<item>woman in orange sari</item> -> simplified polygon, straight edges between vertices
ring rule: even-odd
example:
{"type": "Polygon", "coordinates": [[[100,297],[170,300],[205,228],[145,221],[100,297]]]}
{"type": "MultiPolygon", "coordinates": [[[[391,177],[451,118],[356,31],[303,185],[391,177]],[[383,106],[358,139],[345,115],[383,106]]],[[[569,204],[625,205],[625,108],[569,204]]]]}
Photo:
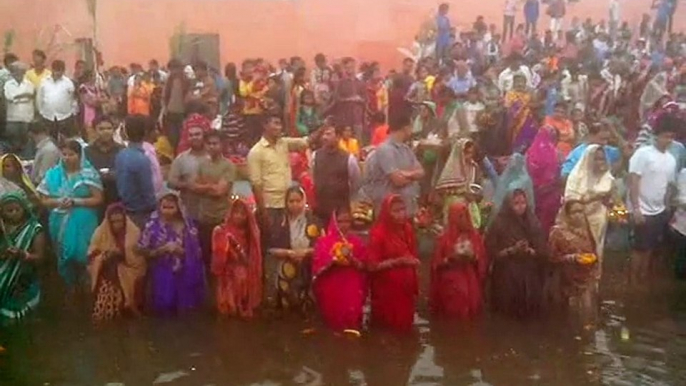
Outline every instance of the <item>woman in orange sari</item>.
{"type": "Polygon", "coordinates": [[[246,202],[240,199],[236,199],[227,212],[224,223],[216,227],[213,232],[211,272],[216,278],[216,300],[219,313],[223,315],[237,315],[242,318],[251,318],[260,304],[262,295],[262,258],[260,242],[260,234],[255,217],[246,202]]]}
{"type": "Polygon", "coordinates": [[[411,330],[413,325],[415,309],[418,292],[418,282],[417,267],[420,263],[417,254],[417,240],[403,200],[399,195],[389,195],[383,201],[378,219],[372,228],[370,235],[369,255],[371,275],[371,322],[373,326],[404,332],[411,330]]]}
{"type": "Polygon", "coordinates": [[[144,257],[138,253],[137,245],[141,232],[126,214],[124,206],[119,203],[111,205],[107,208],[103,222],[94,232],[89,248],[88,256],[89,260],[88,269],[95,298],[92,316],[94,321],[101,321],[115,318],[121,314],[123,310],[127,310],[135,314],[139,314],[143,295],[143,281],[146,271],[146,262],[144,257]]]}
{"type": "Polygon", "coordinates": [[[560,212],[557,225],[551,231],[549,240],[550,260],[554,265],[551,276],[548,281],[550,299],[556,304],[581,311],[590,311],[595,303],[597,291],[598,258],[596,254],[596,245],[585,212],[585,205],[579,200],[570,200],[565,203],[560,212]]]}
{"type": "Polygon", "coordinates": [[[563,161],[577,144],[576,135],[572,121],[567,117],[567,104],[563,101],[555,103],[553,115],[547,116],[543,122],[543,126],[548,126],[554,128],[557,134],[557,149],[563,161]]]}
{"type": "Polygon", "coordinates": [[[516,73],[513,77],[513,89],[509,91],[505,94],[505,100],[504,104],[507,110],[509,126],[509,139],[512,146],[512,151],[518,153],[524,153],[532,143],[537,132],[536,121],[533,113],[532,106],[534,102],[532,95],[527,89],[527,79],[522,73],[516,73]]]}

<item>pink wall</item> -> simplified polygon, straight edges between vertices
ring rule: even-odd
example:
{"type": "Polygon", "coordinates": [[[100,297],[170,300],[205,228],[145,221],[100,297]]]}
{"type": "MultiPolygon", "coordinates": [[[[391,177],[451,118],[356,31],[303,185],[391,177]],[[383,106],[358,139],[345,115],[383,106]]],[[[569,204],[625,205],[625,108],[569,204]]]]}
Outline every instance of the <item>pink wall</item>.
{"type": "MultiPolygon", "coordinates": [[[[310,59],[316,52],[323,52],[335,57],[351,55],[364,59],[375,58],[388,65],[394,65],[401,57],[396,47],[409,45],[422,20],[432,13],[440,1],[422,0],[98,0],[98,44],[108,65],[144,62],[153,57],[165,62],[169,56],[169,39],[178,25],[184,22],[187,33],[220,33],[222,62],[239,61],[243,58],[260,56],[270,59],[300,55],[310,59]]],[[[86,0],[1,0],[0,5],[0,33],[13,28],[16,32],[16,39],[12,49],[26,59],[34,47],[46,48],[52,31],[60,24],[63,28],[56,35],[56,42],[60,49],[56,55],[72,63],[76,55],[72,42],[76,38],[93,36],[92,23],[87,11],[86,0]]],[[[505,0],[447,0],[452,4],[451,17],[455,25],[470,25],[477,15],[484,15],[488,22],[502,23],[502,8],[505,0]]],[[[582,0],[568,7],[569,14],[597,19],[607,17],[608,0],[582,0]]],[[[642,13],[646,11],[652,0],[623,0],[622,5],[622,17],[636,25],[642,13]]],[[[681,27],[686,24],[683,20],[676,23],[681,27]]]]}

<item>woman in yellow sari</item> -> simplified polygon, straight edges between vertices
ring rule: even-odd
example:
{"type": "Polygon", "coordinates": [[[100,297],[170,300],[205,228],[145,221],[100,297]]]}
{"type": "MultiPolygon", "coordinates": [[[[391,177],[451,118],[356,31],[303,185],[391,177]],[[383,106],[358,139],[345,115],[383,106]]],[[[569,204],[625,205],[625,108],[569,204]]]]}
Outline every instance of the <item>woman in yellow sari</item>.
{"type": "Polygon", "coordinates": [[[504,104],[507,110],[509,126],[508,130],[513,152],[518,153],[524,153],[532,143],[537,131],[536,121],[533,112],[532,106],[535,102],[532,95],[527,89],[527,81],[525,76],[520,73],[516,73],[513,77],[513,89],[506,93],[504,104]]]}
{"type": "Polygon", "coordinates": [[[141,233],[139,229],[126,215],[125,207],[118,203],[109,206],[105,214],[105,218],[93,235],[88,254],[89,260],[88,269],[95,298],[92,316],[94,321],[100,321],[112,319],[120,315],[126,309],[135,315],[139,315],[143,290],[143,281],[146,271],[146,262],[143,256],[138,253],[137,244],[141,233]]]}
{"type": "Polygon", "coordinates": [[[9,153],[1,156],[0,159],[0,177],[8,180],[16,185],[21,189],[32,204],[37,207],[40,201],[35,187],[31,181],[30,177],[24,170],[20,160],[15,154],[9,153]]]}

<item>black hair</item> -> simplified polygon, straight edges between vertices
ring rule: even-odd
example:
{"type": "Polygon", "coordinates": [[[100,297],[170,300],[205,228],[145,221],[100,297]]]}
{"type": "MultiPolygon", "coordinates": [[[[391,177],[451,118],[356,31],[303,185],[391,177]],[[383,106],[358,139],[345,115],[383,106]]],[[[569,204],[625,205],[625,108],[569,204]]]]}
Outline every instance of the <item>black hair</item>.
{"type": "Polygon", "coordinates": [[[375,124],[384,124],[386,121],[386,114],[383,112],[377,112],[373,114],[372,119],[372,123],[375,124]]]}
{"type": "Polygon", "coordinates": [[[305,199],[305,194],[301,186],[292,186],[287,189],[285,196],[286,204],[291,194],[297,193],[298,194],[304,199],[305,199]]]}
{"type": "Polygon", "coordinates": [[[4,55],[3,62],[5,66],[6,67],[7,67],[11,64],[19,60],[18,56],[12,53],[8,53],[4,55]]]}
{"type": "Polygon", "coordinates": [[[62,60],[54,60],[51,65],[51,69],[54,71],[65,71],[66,67],[65,62],[62,60]]]}
{"type": "Polygon", "coordinates": [[[37,49],[32,52],[32,56],[37,56],[43,59],[44,60],[46,60],[47,57],[44,51],[37,49]]]}
{"type": "Polygon", "coordinates": [[[314,59],[315,63],[322,62],[326,60],[326,56],[323,54],[321,53],[319,53],[315,55],[314,59]]]}
{"type": "Polygon", "coordinates": [[[172,59],[168,62],[167,67],[169,69],[179,69],[183,68],[183,65],[181,61],[177,59],[172,59]]]}
{"type": "Polygon", "coordinates": [[[31,134],[48,134],[48,129],[46,125],[46,124],[41,121],[35,121],[37,122],[33,122],[29,125],[29,129],[28,129],[31,134]]]}
{"type": "Polygon", "coordinates": [[[108,122],[112,124],[114,126],[115,122],[114,117],[108,114],[97,114],[92,123],[93,127],[97,127],[99,125],[104,122],[108,122]]]}
{"type": "Polygon", "coordinates": [[[344,65],[346,65],[352,62],[355,62],[355,59],[351,57],[346,57],[342,59],[341,62],[344,65]]]}
{"type": "Polygon", "coordinates": [[[262,125],[265,126],[273,120],[276,119],[278,119],[281,123],[282,119],[282,118],[280,114],[270,113],[266,113],[268,114],[264,114],[262,118],[262,125]]]}
{"type": "Polygon", "coordinates": [[[204,132],[203,139],[206,143],[207,142],[211,139],[214,139],[212,138],[219,140],[221,143],[222,138],[221,134],[217,131],[216,130],[212,130],[205,133],[204,132]]]}
{"type": "Polygon", "coordinates": [[[401,130],[405,128],[411,124],[411,118],[410,114],[404,113],[400,113],[389,116],[389,133],[395,132],[401,130]]]}
{"type": "Polygon", "coordinates": [[[237,69],[236,64],[231,62],[226,64],[224,69],[224,73],[225,77],[229,79],[234,80],[237,78],[237,69]]]}
{"type": "Polygon", "coordinates": [[[155,59],[152,59],[149,61],[149,65],[154,66],[152,65],[156,66],[159,66],[159,62],[155,59]]]}
{"type": "Polygon", "coordinates": [[[137,114],[127,116],[125,120],[125,130],[128,138],[130,142],[138,143],[142,142],[146,136],[150,123],[149,118],[143,115],[137,114]]]}
{"type": "Polygon", "coordinates": [[[683,119],[673,113],[665,113],[659,117],[656,123],[654,131],[655,135],[658,135],[666,133],[673,133],[675,134],[679,132],[684,123],[683,119]]]}
{"type": "Polygon", "coordinates": [[[68,149],[76,153],[79,157],[81,156],[82,148],[81,144],[77,141],[73,139],[70,139],[61,144],[60,149],[68,149]]]}
{"type": "Polygon", "coordinates": [[[306,96],[310,96],[314,99],[315,96],[313,91],[308,89],[306,89],[302,91],[300,97],[300,102],[302,106],[306,96]]]}
{"type": "Polygon", "coordinates": [[[439,5],[438,9],[440,12],[444,12],[448,10],[449,8],[449,4],[447,3],[443,3],[439,5]]]}
{"type": "Polygon", "coordinates": [[[410,63],[414,64],[415,62],[415,60],[411,58],[407,57],[403,60],[403,63],[410,63]]]}
{"type": "Polygon", "coordinates": [[[196,71],[200,70],[201,71],[208,71],[208,66],[206,62],[202,61],[197,61],[193,66],[193,70],[196,71]]]}

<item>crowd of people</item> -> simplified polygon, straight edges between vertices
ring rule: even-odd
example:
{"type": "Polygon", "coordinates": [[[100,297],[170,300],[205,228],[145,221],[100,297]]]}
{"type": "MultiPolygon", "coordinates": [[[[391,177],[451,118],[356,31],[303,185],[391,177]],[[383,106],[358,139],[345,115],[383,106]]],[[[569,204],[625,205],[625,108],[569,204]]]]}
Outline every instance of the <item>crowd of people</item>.
{"type": "Polygon", "coordinates": [[[369,325],[401,331],[411,330],[419,295],[419,267],[425,264],[430,272],[429,307],[435,317],[475,319],[487,304],[495,311],[523,319],[553,310],[587,313],[596,309],[608,229],[632,230],[630,282],[640,286],[666,256],[675,256],[677,274],[686,274],[686,181],[683,108],[686,101],[686,38],[658,17],[653,25],[644,18],[637,34],[619,20],[612,0],[609,27],[604,21],[564,24],[564,1],[550,2],[551,29],[538,36],[538,0],[525,1],[526,24],[515,24],[516,2],[508,0],[502,33],[479,17],[470,30],[456,34],[450,23],[448,4],[441,5],[431,31],[437,43],[432,55],[402,61],[402,67],[382,75],[379,63],[316,56],[310,69],[301,57],[279,60],[277,67],[260,58],[226,65],[223,75],[200,60],[187,64],[173,58],[164,69],[153,59],[146,70],[138,64],[95,72],[80,60],[68,78],[64,61],[53,60],[48,70],[45,53],[34,50],[31,67],[7,53],[0,74],[5,109],[0,164],[0,316],[19,320],[40,304],[39,269],[53,256],[70,300],[86,288],[91,295],[94,321],[144,314],[171,316],[201,308],[210,302],[220,315],[246,318],[320,314],[325,324],[336,331],[362,330],[366,304],[370,305],[369,325]],[[430,262],[420,260],[417,240],[423,236],[435,244],[430,262]]]}

